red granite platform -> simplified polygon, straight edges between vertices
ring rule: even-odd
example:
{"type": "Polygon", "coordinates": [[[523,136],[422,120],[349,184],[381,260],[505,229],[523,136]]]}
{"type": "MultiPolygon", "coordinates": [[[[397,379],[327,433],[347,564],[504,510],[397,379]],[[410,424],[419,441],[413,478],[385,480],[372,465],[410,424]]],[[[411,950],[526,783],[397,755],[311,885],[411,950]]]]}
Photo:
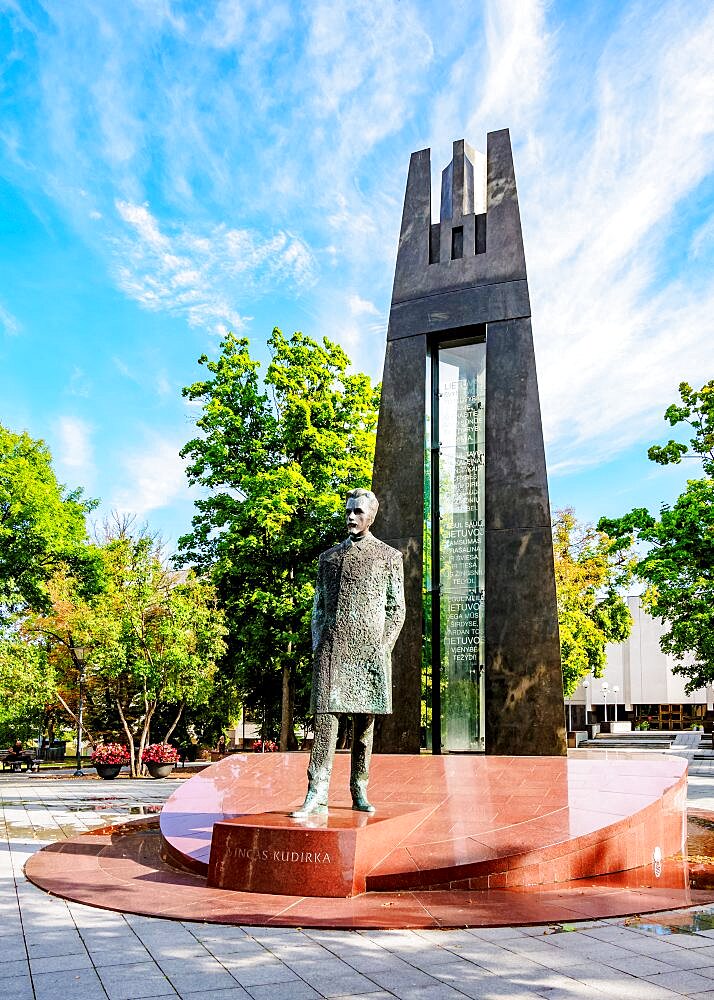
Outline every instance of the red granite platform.
{"type": "MultiPolygon", "coordinates": [[[[372,763],[370,797],[379,811],[371,820],[351,811],[348,788],[349,756],[339,754],[334,767],[329,816],[295,820],[287,815],[304,797],[306,754],[245,755],[231,755],[181,785],[165,804],[160,820],[166,858],[197,874],[207,875],[211,860],[211,885],[285,895],[347,895],[361,891],[487,889],[554,884],[648,866],[657,848],[662,859],[684,851],[685,838],[686,762],[672,757],[574,758],[447,756],[375,756],[372,763]],[[320,826],[336,845],[349,829],[388,830],[387,818],[398,814],[399,822],[389,837],[375,836],[372,849],[363,849],[357,867],[327,891],[328,867],[312,860],[320,826]],[[229,863],[223,864],[219,852],[210,853],[214,824],[221,823],[221,851],[225,851],[227,831],[239,837],[229,863]],[[251,846],[261,854],[246,855],[251,846]]],[[[339,863],[355,868],[355,850],[352,842],[339,863]]]]}
{"type": "MultiPolygon", "coordinates": [[[[248,892],[208,886],[206,877],[213,823],[237,818],[237,809],[249,828],[265,804],[280,802],[278,828],[292,828],[284,814],[303,797],[306,755],[253,755],[229,758],[179,786],[159,819],[143,819],[86,834],[44,848],[30,858],[24,871],[32,882],[55,895],[103,908],[176,919],[239,924],[341,928],[424,928],[554,923],[689,907],[714,902],[714,816],[699,813],[689,819],[693,853],[691,864],[685,855],[652,863],[653,844],[668,853],[682,844],[682,811],[687,769],[679,759],[660,757],[580,756],[576,759],[508,758],[375,758],[371,793],[382,813],[404,816],[420,810],[423,818],[372,870],[378,885],[381,873],[426,880],[450,871],[451,859],[463,864],[492,866],[495,874],[450,880],[448,888],[368,891],[348,898],[319,898],[275,892],[248,892]],[[528,885],[529,880],[614,863],[625,864],[647,854],[646,865],[599,876],[528,885]],[[176,869],[177,858],[193,870],[176,869]]],[[[325,829],[347,821],[347,759],[337,760],[331,811],[325,829]]],[[[371,818],[356,816],[356,824],[369,827],[371,818]]]]}
{"type": "Polygon", "coordinates": [[[96,831],[47,846],[29,859],[24,869],[30,881],[51,894],[101,908],[179,920],[246,925],[339,928],[443,928],[558,923],[684,908],[714,902],[714,816],[700,817],[691,831],[696,842],[696,857],[691,864],[682,859],[601,877],[541,886],[509,889],[396,892],[369,892],[349,898],[323,899],[211,889],[202,875],[178,871],[162,859],[158,818],[152,817],[96,831]]]}

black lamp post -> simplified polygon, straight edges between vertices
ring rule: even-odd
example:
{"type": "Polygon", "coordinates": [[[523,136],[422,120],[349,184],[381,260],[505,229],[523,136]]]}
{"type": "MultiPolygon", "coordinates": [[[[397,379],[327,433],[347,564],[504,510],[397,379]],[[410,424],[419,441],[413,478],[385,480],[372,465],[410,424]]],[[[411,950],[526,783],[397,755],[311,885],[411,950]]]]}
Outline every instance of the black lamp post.
{"type": "Polygon", "coordinates": [[[73,776],[80,777],[84,776],[81,764],[81,750],[83,734],[83,692],[85,676],[86,661],[86,648],[81,647],[73,647],[73,656],[76,664],[79,670],[78,687],[77,737],[77,766],[73,776]]]}

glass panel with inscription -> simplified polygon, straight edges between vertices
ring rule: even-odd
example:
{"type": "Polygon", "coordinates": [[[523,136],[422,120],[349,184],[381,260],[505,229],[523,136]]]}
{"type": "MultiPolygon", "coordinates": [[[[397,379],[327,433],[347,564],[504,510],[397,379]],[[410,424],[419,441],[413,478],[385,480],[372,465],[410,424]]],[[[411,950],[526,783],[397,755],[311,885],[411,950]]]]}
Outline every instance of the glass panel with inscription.
{"type": "Polygon", "coordinates": [[[441,743],[447,751],[476,751],[485,749],[483,681],[484,645],[484,609],[485,381],[486,342],[439,346],[438,355],[438,400],[439,596],[441,660],[441,743]]]}

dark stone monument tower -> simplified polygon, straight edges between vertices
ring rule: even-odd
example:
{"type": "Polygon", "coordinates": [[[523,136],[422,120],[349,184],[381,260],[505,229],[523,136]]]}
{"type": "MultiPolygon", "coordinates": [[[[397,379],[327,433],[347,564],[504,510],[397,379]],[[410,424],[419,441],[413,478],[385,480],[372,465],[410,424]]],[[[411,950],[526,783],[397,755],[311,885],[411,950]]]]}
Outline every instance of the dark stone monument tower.
{"type": "Polygon", "coordinates": [[[404,552],[407,620],[393,655],[394,715],[383,718],[377,745],[382,752],[419,752],[423,674],[432,699],[430,733],[433,750],[485,750],[487,754],[556,755],[565,753],[564,713],[549,504],[524,252],[509,132],[488,133],[485,178],[470,147],[463,141],[454,142],[452,163],[442,172],[440,223],[431,223],[430,149],[411,154],[389,321],[373,486],[382,503],[376,526],[378,536],[404,552]]]}

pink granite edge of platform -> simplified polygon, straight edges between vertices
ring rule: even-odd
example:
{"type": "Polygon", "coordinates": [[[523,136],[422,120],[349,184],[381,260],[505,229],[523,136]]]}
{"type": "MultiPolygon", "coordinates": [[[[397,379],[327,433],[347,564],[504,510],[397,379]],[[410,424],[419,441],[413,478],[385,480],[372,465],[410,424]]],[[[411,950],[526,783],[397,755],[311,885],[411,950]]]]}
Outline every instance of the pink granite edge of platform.
{"type": "Polygon", "coordinates": [[[53,894],[107,910],[136,913],[168,919],[266,926],[304,926],[342,929],[508,926],[584,920],[689,907],[714,902],[714,890],[679,888],[671,883],[686,875],[686,864],[664,861],[662,877],[671,884],[653,883],[651,870],[532,889],[367,894],[347,900],[304,899],[209,890],[199,877],[179,876],[172,869],[158,870],[162,866],[154,847],[157,881],[151,877],[151,844],[158,845],[158,821],[143,819],[104,829],[103,836],[94,831],[42,849],[26,862],[26,876],[38,887],[53,894]],[[80,879],[68,870],[67,857],[77,858],[77,848],[85,862],[80,879]],[[132,878],[132,856],[142,859],[132,878]]]}
{"type": "MultiPolygon", "coordinates": [[[[386,858],[369,874],[370,883],[381,888],[432,885],[458,877],[454,867],[473,866],[467,877],[479,878],[486,873],[496,876],[513,869],[529,869],[532,878],[535,865],[576,853],[566,848],[572,843],[583,849],[593,846],[608,828],[626,829],[632,817],[598,809],[596,800],[588,810],[571,809],[571,819],[580,832],[575,838],[566,836],[549,811],[537,818],[494,831],[485,830],[465,837],[433,839],[433,833],[423,844],[395,846],[392,861],[386,858]],[[414,856],[437,843],[444,850],[443,858],[437,865],[420,863],[414,856]],[[513,850],[508,848],[508,835],[529,828],[529,850],[513,850]],[[478,855],[462,858],[458,866],[450,865],[448,855],[459,842],[468,846],[478,855]],[[493,869],[494,852],[507,862],[493,869]]],[[[373,786],[378,789],[390,775],[402,781],[406,773],[428,772],[433,779],[440,772],[449,790],[444,801],[457,806],[462,788],[473,788],[473,779],[493,773],[512,776],[530,801],[534,796],[534,789],[544,780],[549,787],[556,778],[580,788],[596,777],[595,796],[601,788],[609,809],[616,803],[622,814],[629,798],[622,792],[613,792],[619,782],[629,784],[635,775],[652,779],[655,770],[660,790],[670,782],[680,786],[686,774],[686,764],[678,758],[618,759],[617,763],[591,760],[576,761],[552,758],[442,758],[437,762],[431,757],[399,758],[375,757],[373,786]]],[[[272,757],[244,755],[239,763],[239,789],[234,787],[234,768],[228,767],[230,757],[198,775],[171,796],[162,813],[161,825],[168,853],[176,862],[183,854],[190,870],[206,873],[211,841],[206,820],[218,818],[215,780],[221,782],[219,798],[223,807],[243,798],[244,814],[265,810],[265,794],[270,792],[268,779],[258,782],[251,772],[258,769],[269,777],[276,774],[282,779],[268,802],[274,805],[274,794],[288,799],[296,793],[293,782],[284,780],[297,777],[302,782],[306,755],[295,754],[272,757]],[[186,812],[189,786],[200,780],[201,789],[196,797],[203,806],[213,806],[210,816],[199,817],[186,812]],[[246,790],[260,792],[262,800],[251,807],[246,790]],[[195,835],[202,826],[201,838],[180,836],[187,822],[195,835]]],[[[651,787],[648,795],[641,797],[639,803],[656,804],[651,787]]],[[[541,869],[540,881],[549,880],[548,868],[541,869]]],[[[514,875],[507,876],[513,884],[514,875]]]]}
{"type": "MultiPolygon", "coordinates": [[[[401,870],[390,869],[389,857],[367,876],[367,890],[372,891],[416,890],[467,882],[470,888],[499,888],[562,882],[642,867],[650,862],[654,848],[660,847],[663,857],[672,856],[683,849],[686,814],[686,771],[675,784],[664,790],[660,798],[648,804],[645,808],[581,835],[536,847],[497,854],[495,840],[484,839],[478,845],[491,855],[481,859],[444,865],[434,861],[427,865],[422,854],[403,844],[400,849],[401,870]]],[[[525,839],[530,843],[537,842],[538,828],[536,824],[525,839]]]]}

